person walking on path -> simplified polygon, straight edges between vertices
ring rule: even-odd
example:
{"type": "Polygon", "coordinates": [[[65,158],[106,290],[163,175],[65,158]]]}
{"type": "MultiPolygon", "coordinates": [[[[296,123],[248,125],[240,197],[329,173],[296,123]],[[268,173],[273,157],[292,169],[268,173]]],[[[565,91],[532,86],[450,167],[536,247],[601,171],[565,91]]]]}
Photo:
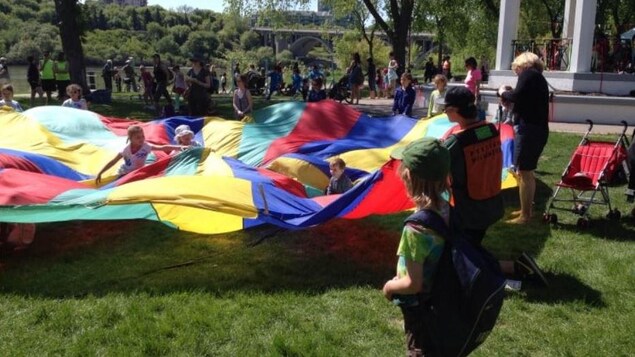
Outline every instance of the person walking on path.
{"type": "Polygon", "coordinates": [[[51,100],[52,93],[56,88],[56,80],[54,68],[54,63],[52,59],[50,59],[50,51],[45,51],[43,55],[43,59],[40,65],[40,76],[42,84],[42,88],[46,95],[46,100],[45,104],[48,105],[51,100]]]}
{"type": "Polygon", "coordinates": [[[102,76],[104,80],[105,85],[105,89],[110,91],[112,92],[113,67],[112,61],[113,60],[109,59],[108,59],[102,70],[102,76]]]}
{"type": "Polygon", "coordinates": [[[192,63],[191,69],[187,72],[186,82],[189,86],[188,90],[189,92],[188,101],[190,116],[203,116],[207,114],[209,107],[210,98],[207,90],[210,88],[210,76],[208,71],[203,67],[203,62],[201,58],[195,56],[190,59],[192,63]]]}
{"type": "Polygon", "coordinates": [[[446,56],[443,58],[442,67],[442,73],[447,79],[449,82],[452,78],[452,65],[450,60],[450,56],[446,56]]]}
{"type": "Polygon", "coordinates": [[[38,94],[41,100],[43,97],[43,93],[40,75],[38,65],[33,56],[28,56],[27,59],[28,64],[27,75],[27,80],[30,86],[31,91],[30,100],[30,107],[34,107],[35,95],[38,94]]]}
{"type": "Polygon", "coordinates": [[[361,61],[359,53],[353,53],[353,59],[351,63],[349,68],[350,72],[349,76],[349,80],[351,87],[351,102],[355,101],[355,104],[359,104],[359,100],[361,96],[361,87],[363,84],[364,78],[363,71],[361,65],[361,61]]]}
{"type": "Polygon", "coordinates": [[[390,59],[388,65],[387,69],[388,71],[387,76],[387,80],[386,84],[387,86],[387,90],[386,97],[391,99],[394,95],[394,92],[396,88],[398,78],[397,71],[398,67],[399,67],[398,63],[395,58],[394,53],[392,50],[389,54],[390,59]]]}
{"type": "Polygon", "coordinates": [[[480,93],[480,86],[482,79],[482,75],[478,67],[476,59],[473,56],[465,60],[465,67],[467,71],[466,77],[464,81],[465,86],[471,91],[478,100],[480,93]]]}
{"type": "Polygon", "coordinates": [[[0,57],[0,86],[7,84],[10,82],[10,75],[8,66],[6,62],[7,62],[5,57],[0,57]]]}
{"type": "Polygon", "coordinates": [[[154,102],[157,115],[161,115],[160,98],[164,96],[168,104],[172,105],[172,100],[169,93],[167,89],[169,74],[167,66],[161,62],[160,54],[156,53],[152,56],[154,64],[153,69],[153,75],[155,82],[154,102]]]}
{"type": "Polygon", "coordinates": [[[508,222],[523,224],[529,222],[533,214],[532,209],[536,186],[534,171],[536,169],[538,160],[548,140],[549,132],[548,118],[549,108],[549,90],[547,81],[543,75],[544,65],[537,55],[530,52],[525,52],[516,57],[512,64],[512,70],[519,76],[516,88],[512,92],[503,87],[499,89],[498,93],[503,100],[513,103],[514,128],[515,133],[514,144],[514,164],[518,172],[518,181],[521,209],[513,213],[516,217],[508,222]]]}
{"type": "Polygon", "coordinates": [[[57,87],[58,93],[57,99],[62,100],[67,99],[66,89],[70,83],[70,76],[69,72],[68,63],[63,52],[59,52],[57,59],[54,63],[53,69],[55,73],[55,79],[57,87]]]}
{"type": "Polygon", "coordinates": [[[424,84],[431,82],[436,73],[434,62],[432,57],[429,57],[427,62],[425,63],[424,72],[424,84]]]}

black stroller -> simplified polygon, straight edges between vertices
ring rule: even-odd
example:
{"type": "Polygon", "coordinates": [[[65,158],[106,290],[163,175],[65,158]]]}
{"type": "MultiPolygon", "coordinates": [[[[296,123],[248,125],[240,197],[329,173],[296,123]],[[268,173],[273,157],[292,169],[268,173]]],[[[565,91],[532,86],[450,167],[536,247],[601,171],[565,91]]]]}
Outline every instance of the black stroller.
{"type": "Polygon", "coordinates": [[[255,72],[248,72],[247,75],[248,82],[247,83],[247,87],[252,95],[263,95],[266,81],[266,78],[255,72]]]}
{"type": "Polygon", "coordinates": [[[352,102],[352,98],[351,91],[349,85],[349,77],[350,76],[346,75],[342,77],[337,83],[333,83],[331,88],[328,94],[329,98],[340,102],[345,101],[350,104],[352,102]]]}

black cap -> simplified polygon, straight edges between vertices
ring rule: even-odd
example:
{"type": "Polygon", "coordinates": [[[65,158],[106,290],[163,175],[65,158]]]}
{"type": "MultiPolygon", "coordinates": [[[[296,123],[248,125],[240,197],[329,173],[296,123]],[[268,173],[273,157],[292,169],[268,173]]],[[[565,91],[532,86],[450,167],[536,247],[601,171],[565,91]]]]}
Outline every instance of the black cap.
{"type": "Polygon", "coordinates": [[[475,96],[470,90],[465,87],[461,86],[456,86],[458,87],[453,87],[448,90],[443,99],[437,100],[436,104],[445,105],[445,107],[455,107],[461,110],[465,110],[474,105],[475,101],[475,96]]]}

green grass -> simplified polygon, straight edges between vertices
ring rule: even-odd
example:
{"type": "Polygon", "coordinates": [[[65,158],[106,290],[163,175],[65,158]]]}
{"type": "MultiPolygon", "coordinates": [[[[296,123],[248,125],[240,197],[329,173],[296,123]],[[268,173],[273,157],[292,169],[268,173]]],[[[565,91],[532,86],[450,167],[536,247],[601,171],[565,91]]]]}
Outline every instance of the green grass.
{"type": "MultiPolygon", "coordinates": [[[[1,256],[5,266],[0,279],[0,356],[42,355],[87,355],[332,356],[366,355],[375,356],[403,356],[404,345],[400,312],[383,298],[379,289],[393,274],[400,227],[405,213],[357,220],[336,220],[302,231],[280,233],[255,246],[250,245],[266,232],[266,228],[213,236],[200,235],[174,230],[154,221],[95,222],[71,222],[39,225],[36,240],[27,251],[1,256]]],[[[522,251],[529,251],[546,271],[551,284],[546,290],[526,282],[521,292],[508,295],[496,329],[474,356],[584,356],[588,355],[627,356],[635,350],[632,328],[635,324],[635,224],[630,216],[614,222],[603,219],[606,207],[592,208],[593,226],[587,230],[576,229],[576,215],[560,212],[561,225],[554,227],[536,221],[523,228],[501,222],[492,227],[484,243],[500,258],[514,258],[522,251]]],[[[541,213],[553,187],[580,138],[575,135],[552,133],[538,170],[537,210],[541,213]]],[[[624,201],[623,186],[610,188],[613,203],[625,213],[633,207],[624,201]]],[[[133,104],[115,103],[105,115],[118,116],[133,104]]],[[[510,211],[517,208],[517,191],[504,194],[510,211]]],[[[137,119],[151,119],[151,114],[137,119]]]]}

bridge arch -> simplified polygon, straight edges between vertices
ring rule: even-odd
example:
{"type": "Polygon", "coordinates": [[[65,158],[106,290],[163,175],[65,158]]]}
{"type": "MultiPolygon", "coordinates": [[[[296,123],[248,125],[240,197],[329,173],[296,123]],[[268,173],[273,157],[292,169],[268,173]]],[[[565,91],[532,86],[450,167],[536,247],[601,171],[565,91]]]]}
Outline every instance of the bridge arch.
{"type": "Polygon", "coordinates": [[[317,37],[311,36],[302,36],[292,43],[289,48],[293,55],[297,57],[306,57],[311,50],[321,44],[329,53],[332,53],[332,49],[330,44],[321,39],[317,37]]]}

